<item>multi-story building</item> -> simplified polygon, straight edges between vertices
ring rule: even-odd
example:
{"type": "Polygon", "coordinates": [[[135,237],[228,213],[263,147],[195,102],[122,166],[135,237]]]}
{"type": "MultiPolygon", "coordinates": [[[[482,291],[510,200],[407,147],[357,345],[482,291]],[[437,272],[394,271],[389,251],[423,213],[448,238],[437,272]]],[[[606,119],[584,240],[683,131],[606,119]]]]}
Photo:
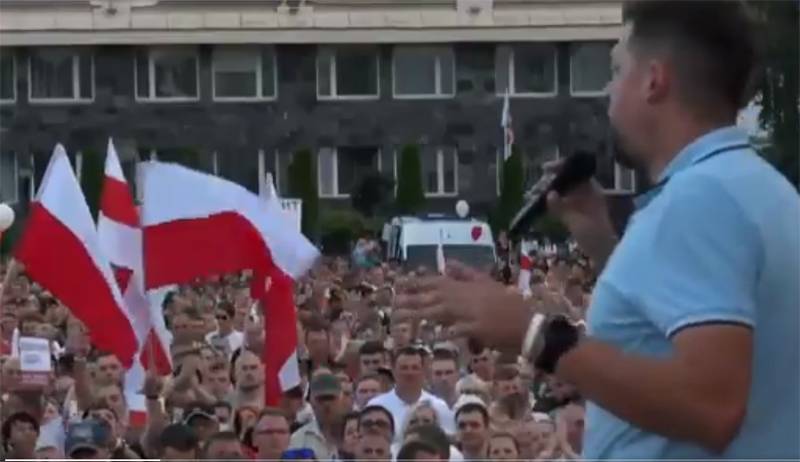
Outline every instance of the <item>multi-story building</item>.
{"type": "Polygon", "coordinates": [[[628,193],[635,187],[635,174],[614,164],[610,148],[604,88],[610,77],[609,51],[621,28],[620,2],[571,0],[0,0],[0,200],[23,203],[31,198],[55,143],[63,142],[72,157],[90,150],[103,153],[108,136],[113,136],[127,174],[133,179],[136,161],[151,158],[177,160],[236,181],[257,191],[259,175],[274,172],[280,193],[288,191],[287,169],[295,150],[308,147],[316,154],[319,197],[326,208],[350,203],[346,199],[362,177],[376,171],[395,178],[399,150],[408,142],[421,145],[424,184],[430,210],[450,210],[457,197],[467,199],[478,213],[486,212],[497,200],[503,137],[500,121],[504,92],[509,91],[516,147],[524,154],[527,179],[534,180],[541,162],[581,149],[598,153],[601,183],[612,193],[628,193]]]}

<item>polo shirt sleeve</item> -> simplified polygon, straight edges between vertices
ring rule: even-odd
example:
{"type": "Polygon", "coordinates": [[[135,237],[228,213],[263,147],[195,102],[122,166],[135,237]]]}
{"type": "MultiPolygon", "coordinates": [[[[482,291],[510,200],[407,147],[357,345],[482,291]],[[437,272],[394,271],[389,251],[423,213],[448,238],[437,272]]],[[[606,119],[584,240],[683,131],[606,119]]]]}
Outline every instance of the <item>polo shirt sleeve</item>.
{"type": "Polygon", "coordinates": [[[763,246],[759,229],[746,215],[741,205],[713,178],[697,175],[681,175],[671,180],[670,190],[663,192],[665,202],[654,219],[653,238],[643,253],[642,272],[634,277],[641,278],[642,287],[636,291],[646,316],[669,339],[682,329],[698,325],[716,323],[731,323],[754,327],[756,318],[755,305],[757,281],[763,258],[763,246]]]}

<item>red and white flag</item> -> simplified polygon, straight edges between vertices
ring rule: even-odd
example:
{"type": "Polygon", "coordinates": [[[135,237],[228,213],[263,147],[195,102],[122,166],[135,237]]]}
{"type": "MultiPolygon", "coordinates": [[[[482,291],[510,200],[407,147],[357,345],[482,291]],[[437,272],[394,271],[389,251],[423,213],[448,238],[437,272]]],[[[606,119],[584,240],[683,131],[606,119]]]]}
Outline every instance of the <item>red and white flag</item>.
{"type": "Polygon", "coordinates": [[[296,354],[296,315],[293,300],[293,282],[306,273],[319,256],[317,249],[285,219],[279,200],[274,197],[266,201],[235,183],[173,164],[150,162],[142,166],[144,196],[143,213],[143,236],[146,289],[189,282],[197,278],[249,269],[254,271],[253,296],[262,300],[267,309],[264,314],[266,337],[265,342],[266,396],[268,404],[276,404],[282,392],[300,383],[296,354]],[[267,276],[272,279],[272,288],[264,295],[264,280],[267,276]]]}
{"type": "Polygon", "coordinates": [[[164,325],[160,306],[151,307],[150,301],[145,291],[142,258],[142,233],[140,227],[139,213],[123,173],[113,142],[109,139],[106,159],[104,180],[97,226],[101,249],[108,258],[125,304],[125,308],[136,335],[139,348],[138,358],[125,373],[125,393],[131,413],[130,422],[134,427],[144,423],[145,411],[144,398],[139,394],[144,382],[145,369],[152,366],[161,376],[172,372],[168,353],[172,337],[164,325]]]}
{"type": "Polygon", "coordinates": [[[59,144],[55,148],[35,200],[31,205],[28,221],[16,252],[16,258],[25,265],[26,273],[35,281],[48,290],[67,307],[88,329],[91,341],[97,348],[115,354],[125,367],[131,367],[138,349],[136,334],[124,308],[125,304],[116,283],[110,266],[102,249],[92,216],[63,146],[59,144]]]}
{"type": "Polygon", "coordinates": [[[535,243],[528,240],[522,240],[520,243],[520,248],[519,263],[520,269],[518,277],[518,290],[526,297],[531,296],[531,279],[534,260],[530,253],[535,249],[535,243]]]}
{"type": "Polygon", "coordinates": [[[514,143],[514,134],[512,124],[512,118],[510,108],[510,97],[508,88],[506,88],[503,101],[503,107],[501,117],[501,127],[503,128],[504,146],[504,161],[510,157],[512,153],[512,147],[514,143]]]}

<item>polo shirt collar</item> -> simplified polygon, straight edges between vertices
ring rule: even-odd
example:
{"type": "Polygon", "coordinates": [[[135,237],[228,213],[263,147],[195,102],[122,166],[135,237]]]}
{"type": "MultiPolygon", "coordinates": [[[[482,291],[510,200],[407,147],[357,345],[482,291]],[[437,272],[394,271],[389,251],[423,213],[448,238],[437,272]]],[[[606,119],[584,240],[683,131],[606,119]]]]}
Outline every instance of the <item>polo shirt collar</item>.
{"type": "Polygon", "coordinates": [[[661,173],[655,185],[634,199],[635,206],[637,210],[644,207],[661,192],[664,186],[672,176],[724,150],[748,146],[750,141],[745,131],[735,126],[726,126],[704,134],[687,145],[672,159],[661,173]]]}
{"type": "Polygon", "coordinates": [[[699,137],[682,149],[675,158],[671,161],[660,175],[658,183],[664,182],[676,173],[682,171],[714,154],[720,150],[735,147],[742,144],[747,145],[749,141],[747,134],[741,129],[735,126],[727,126],[714,130],[699,137]]]}

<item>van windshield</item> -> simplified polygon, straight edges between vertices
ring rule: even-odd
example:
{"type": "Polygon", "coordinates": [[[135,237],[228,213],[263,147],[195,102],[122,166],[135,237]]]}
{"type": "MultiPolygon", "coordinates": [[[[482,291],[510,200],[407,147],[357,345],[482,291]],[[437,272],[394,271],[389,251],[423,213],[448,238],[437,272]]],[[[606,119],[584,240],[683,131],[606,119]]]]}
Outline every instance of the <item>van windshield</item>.
{"type": "MultiPolygon", "coordinates": [[[[446,260],[455,260],[476,268],[489,271],[495,263],[495,257],[492,247],[483,245],[444,245],[443,248],[444,255],[446,260]]],[[[407,248],[407,256],[405,264],[406,268],[413,269],[423,266],[432,269],[436,269],[436,251],[437,245],[409,245],[407,248]]]]}

